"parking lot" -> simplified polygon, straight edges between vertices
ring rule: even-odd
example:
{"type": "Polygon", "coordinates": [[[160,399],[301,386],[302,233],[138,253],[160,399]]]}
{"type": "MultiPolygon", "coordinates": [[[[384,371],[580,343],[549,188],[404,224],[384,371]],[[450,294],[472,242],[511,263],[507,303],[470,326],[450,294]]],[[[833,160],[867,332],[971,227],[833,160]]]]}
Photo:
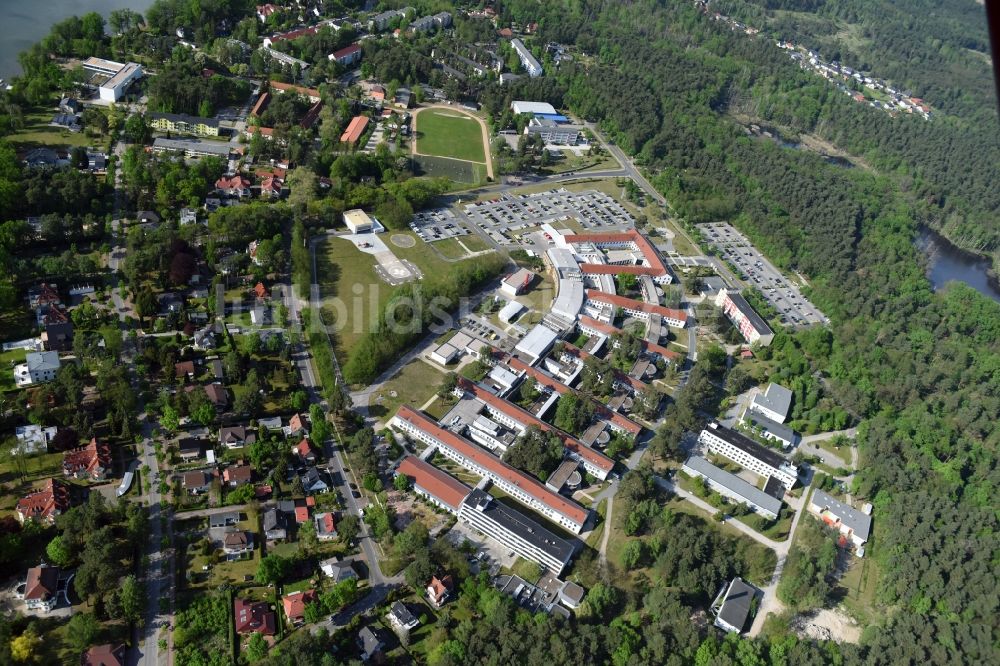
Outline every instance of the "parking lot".
{"type": "Polygon", "coordinates": [[[432,242],[444,239],[468,235],[469,230],[458,224],[454,214],[447,208],[419,212],[415,214],[410,224],[410,228],[425,242],[432,242]]]}
{"type": "Polygon", "coordinates": [[[477,560],[480,568],[488,567],[492,576],[498,574],[501,567],[511,568],[517,562],[517,557],[499,542],[479,532],[474,528],[462,522],[457,522],[446,535],[447,540],[458,547],[466,540],[472,543],[476,549],[473,558],[477,560]]]}
{"type": "Polygon", "coordinates": [[[708,223],[699,226],[705,240],[718,251],[723,258],[735,266],[742,274],[743,279],[757,288],[767,301],[779,312],[782,322],[794,327],[828,322],[827,318],[810,302],[801,293],[798,287],[785,278],[744,236],[728,223],[708,223]]]}
{"type": "Polygon", "coordinates": [[[573,219],[586,231],[605,231],[634,226],[635,220],[624,207],[607,194],[594,190],[574,192],[561,188],[539,193],[514,195],[505,193],[496,199],[466,205],[464,211],[471,222],[479,226],[496,239],[499,234],[508,240],[517,232],[544,224],[573,219]]]}

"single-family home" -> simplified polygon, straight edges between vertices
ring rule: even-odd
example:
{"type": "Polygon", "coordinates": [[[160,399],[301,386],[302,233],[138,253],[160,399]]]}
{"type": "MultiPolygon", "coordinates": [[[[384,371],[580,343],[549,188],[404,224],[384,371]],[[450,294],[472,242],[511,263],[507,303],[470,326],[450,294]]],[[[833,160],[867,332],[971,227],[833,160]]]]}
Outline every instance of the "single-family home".
{"type": "Polygon", "coordinates": [[[194,348],[200,350],[214,349],[216,345],[216,337],[213,324],[209,324],[204,327],[195,331],[192,337],[194,348]]]}
{"type": "Polygon", "coordinates": [[[204,386],[204,390],[209,400],[218,412],[225,410],[229,403],[228,393],[225,387],[220,384],[213,383],[204,386]]]}
{"type": "Polygon", "coordinates": [[[269,541],[283,540],[287,538],[286,521],[285,513],[274,507],[266,509],[262,516],[262,526],[266,539],[269,541]]]}
{"type": "Polygon", "coordinates": [[[192,359],[175,363],[175,377],[178,379],[185,379],[189,381],[194,379],[195,373],[195,365],[192,359]]]}
{"type": "Polygon", "coordinates": [[[58,604],[58,597],[59,567],[41,565],[28,569],[26,579],[23,599],[28,610],[49,612],[58,604]]]}
{"type": "Polygon", "coordinates": [[[252,469],[249,465],[241,464],[227,466],[223,471],[223,482],[230,487],[237,487],[249,483],[252,478],[252,469]]]}
{"type": "Polygon", "coordinates": [[[73,345],[74,325],[67,312],[57,305],[51,305],[42,317],[41,324],[44,328],[41,337],[44,348],[49,351],[71,351],[73,345]]]}
{"type": "Polygon", "coordinates": [[[239,559],[245,555],[253,552],[253,538],[251,533],[243,530],[235,530],[225,533],[223,540],[223,550],[229,560],[239,559]]]}
{"type": "Polygon", "coordinates": [[[399,601],[395,601],[391,607],[387,617],[391,625],[399,632],[407,632],[419,626],[419,622],[410,611],[405,604],[399,601]]]}
{"type": "Polygon", "coordinates": [[[339,560],[335,557],[320,562],[320,569],[325,576],[332,579],[335,584],[349,579],[356,579],[359,577],[354,565],[354,560],[339,560]]]}
{"type": "Polygon", "coordinates": [[[203,448],[203,444],[202,440],[192,437],[186,437],[178,440],[178,454],[183,462],[191,462],[197,460],[202,456],[203,448]]]}
{"type": "Polygon", "coordinates": [[[319,471],[316,467],[310,467],[305,470],[301,477],[303,488],[307,494],[325,493],[329,491],[329,485],[322,477],[319,471]]]}
{"type": "Polygon", "coordinates": [[[433,576],[426,589],[428,599],[434,608],[441,608],[446,603],[450,596],[454,585],[451,575],[446,575],[441,578],[433,576]]]}
{"type": "Polygon", "coordinates": [[[288,436],[295,436],[303,433],[308,434],[308,423],[307,418],[300,414],[296,413],[289,419],[289,423],[284,433],[288,436]]]}
{"type": "Polygon", "coordinates": [[[220,513],[214,513],[209,516],[209,524],[210,528],[216,529],[234,526],[240,521],[241,515],[239,511],[228,511],[220,513]]]}
{"type": "Polygon", "coordinates": [[[220,428],[219,439],[220,444],[230,449],[243,447],[255,443],[256,439],[256,433],[245,426],[240,425],[238,426],[224,426],[220,428]]]}
{"type": "Polygon", "coordinates": [[[357,645],[360,651],[361,661],[366,662],[380,658],[384,649],[385,645],[378,633],[377,629],[366,626],[359,631],[357,639],[357,645]]]}
{"type": "Polygon", "coordinates": [[[125,658],[126,648],[125,644],[103,644],[89,648],[83,655],[81,659],[81,666],[125,666],[126,662],[125,658]]]}
{"type": "Polygon", "coordinates": [[[316,461],[316,455],[311,449],[307,438],[303,438],[299,443],[292,447],[292,455],[296,457],[298,461],[304,464],[313,465],[316,461]]]}
{"type": "Polygon", "coordinates": [[[18,448],[23,454],[43,453],[47,452],[49,443],[53,441],[58,432],[58,428],[55,426],[44,427],[37,425],[17,426],[14,433],[18,443],[18,448]]]}
{"type": "Polygon", "coordinates": [[[189,494],[201,494],[209,491],[211,483],[211,477],[202,471],[192,471],[184,474],[182,478],[182,484],[189,494]]]}
{"type": "Polygon", "coordinates": [[[276,631],[276,617],[268,602],[264,601],[253,601],[237,597],[234,601],[234,617],[236,633],[242,635],[256,632],[266,636],[273,636],[276,631]]]}
{"type": "Polygon", "coordinates": [[[317,597],[315,590],[309,588],[309,590],[293,592],[282,597],[283,609],[289,622],[295,625],[303,624],[304,620],[305,607],[310,603],[316,601],[317,597]]]}
{"type": "Polygon", "coordinates": [[[217,180],[215,184],[216,189],[225,195],[241,198],[247,197],[251,195],[251,181],[247,178],[241,175],[235,175],[227,177],[225,176],[217,180]]]}
{"type": "Polygon", "coordinates": [[[57,351],[44,351],[42,352],[30,352],[26,354],[25,363],[16,365],[14,369],[15,384],[20,387],[54,380],[61,364],[57,351]]]}
{"type": "Polygon", "coordinates": [[[317,538],[321,541],[329,541],[337,538],[336,524],[333,512],[325,512],[314,514],[314,521],[317,538]]]}

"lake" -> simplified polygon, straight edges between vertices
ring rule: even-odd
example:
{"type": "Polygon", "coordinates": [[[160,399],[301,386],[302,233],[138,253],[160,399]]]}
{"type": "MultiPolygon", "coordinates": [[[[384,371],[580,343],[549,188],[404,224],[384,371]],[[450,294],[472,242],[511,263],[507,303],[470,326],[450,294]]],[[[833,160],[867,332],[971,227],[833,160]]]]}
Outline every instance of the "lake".
{"type": "Polygon", "coordinates": [[[923,229],[917,240],[917,246],[928,259],[928,277],[936,290],[953,281],[964,282],[986,296],[1000,303],[1000,290],[995,280],[991,280],[988,273],[990,261],[960,250],[938,234],[928,229],[923,229]]]}
{"type": "Polygon", "coordinates": [[[0,78],[8,79],[21,73],[17,59],[17,55],[48,34],[53,24],[73,15],[81,16],[91,11],[97,11],[106,18],[111,11],[121,8],[130,8],[142,13],[152,4],[152,0],[44,0],[40,2],[26,2],[22,0],[0,0],[0,15],[4,15],[3,34],[0,38],[0,78]]]}

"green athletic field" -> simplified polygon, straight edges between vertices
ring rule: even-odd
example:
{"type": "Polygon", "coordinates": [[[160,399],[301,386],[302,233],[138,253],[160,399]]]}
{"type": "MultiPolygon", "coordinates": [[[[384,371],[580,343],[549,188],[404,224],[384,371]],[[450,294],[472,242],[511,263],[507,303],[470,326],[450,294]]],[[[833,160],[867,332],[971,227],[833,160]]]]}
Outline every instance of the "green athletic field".
{"type": "Polygon", "coordinates": [[[464,114],[442,109],[432,109],[423,111],[418,115],[416,124],[417,136],[417,152],[421,154],[485,163],[486,161],[481,128],[478,122],[464,114]]]}

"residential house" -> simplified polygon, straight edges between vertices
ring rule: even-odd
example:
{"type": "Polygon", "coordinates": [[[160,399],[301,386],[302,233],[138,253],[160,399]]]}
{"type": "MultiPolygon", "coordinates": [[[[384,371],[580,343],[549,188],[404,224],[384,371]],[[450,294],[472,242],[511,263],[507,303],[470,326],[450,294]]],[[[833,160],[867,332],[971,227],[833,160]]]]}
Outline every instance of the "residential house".
{"type": "Polygon", "coordinates": [[[71,505],[70,487],[65,483],[49,477],[39,490],[30,493],[18,501],[15,508],[19,522],[24,523],[28,520],[35,520],[50,524],[54,523],[56,517],[69,509],[71,505]]]}
{"type": "Polygon", "coordinates": [[[54,426],[44,428],[38,425],[16,426],[15,433],[18,444],[19,451],[25,454],[44,453],[48,451],[48,445],[55,437],[58,432],[58,428],[54,426]]]}
{"type": "Polygon", "coordinates": [[[192,360],[188,360],[175,363],[175,377],[178,379],[186,379],[189,381],[193,380],[195,375],[195,365],[192,360]]]}
{"type": "Polygon", "coordinates": [[[242,198],[251,196],[251,180],[239,174],[231,176],[224,176],[218,179],[215,184],[216,189],[226,196],[242,198]]]}
{"type": "Polygon", "coordinates": [[[209,400],[218,412],[225,410],[229,403],[228,393],[225,387],[220,384],[212,384],[204,385],[204,390],[209,400]]]}
{"type": "Polygon", "coordinates": [[[259,428],[262,428],[268,431],[276,431],[282,429],[282,422],[281,418],[276,416],[277,417],[269,417],[259,418],[257,422],[259,428]]]}
{"type": "Polygon", "coordinates": [[[339,560],[335,557],[320,562],[320,569],[325,576],[332,579],[334,583],[339,583],[349,579],[355,579],[359,578],[358,574],[354,566],[354,560],[339,560]]]}
{"type": "Polygon", "coordinates": [[[395,601],[391,607],[387,617],[391,625],[399,632],[407,632],[419,626],[419,622],[410,611],[405,604],[399,601],[395,601]]]}
{"type": "Polygon", "coordinates": [[[343,66],[348,66],[357,62],[362,58],[362,50],[360,45],[356,43],[333,52],[327,56],[329,60],[343,66]]]}
{"type": "Polygon", "coordinates": [[[291,451],[293,456],[295,456],[300,463],[308,465],[314,465],[316,461],[316,457],[314,453],[311,449],[307,438],[303,438],[298,444],[292,447],[291,451]]]}
{"type": "Polygon", "coordinates": [[[296,413],[289,419],[289,423],[285,431],[286,436],[294,436],[303,433],[308,434],[308,422],[307,418],[300,414],[296,413]]]}
{"type": "Polygon", "coordinates": [[[220,136],[220,124],[218,119],[191,116],[186,114],[176,114],[155,112],[150,114],[150,125],[159,131],[200,136],[220,136]]]}
{"type": "Polygon", "coordinates": [[[49,612],[58,604],[58,597],[59,567],[41,565],[28,569],[25,583],[24,598],[25,604],[28,610],[49,612]]]}
{"type": "Polygon", "coordinates": [[[202,456],[203,448],[203,444],[201,440],[193,437],[186,437],[178,440],[178,452],[182,462],[188,463],[197,460],[202,456]]]}
{"type": "Polygon", "coordinates": [[[223,550],[229,560],[239,559],[253,551],[253,538],[251,533],[243,530],[234,530],[226,533],[223,540],[223,550]]]}
{"type": "Polygon", "coordinates": [[[442,607],[450,597],[454,585],[452,577],[448,574],[439,579],[436,575],[432,578],[426,589],[426,593],[429,600],[433,607],[437,609],[442,607]]]}
{"type": "Polygon", "coordinates": [[[261,22],[266,22],[267,18],[272,15],[280,12],[281,8],[271,3],[256,6],[256,12],[258,17],[261,22]]]}
{"type": "Polygon", "coordinates": [[[64,453],[63,468],[64,475],[79,479],[104,480],[111,470],[112,458],[110,446],[104,442],[99,442],[95,436],[87,445],[64,453]]]}
{"type": "Polygon", "coordinates": [[[45,351],[43,352],[27,352],[25,363],[16,365],[14,369],[15,384],[20,387],[54,380],[61,365],[58,353],[54,351],[45,351]]]}
{"type": "Polygon", "coordinates": [[[179,215],[179,224],[183,226],[197,223],[198,221],[197,211],[192,208],[181,208],[179,215]]]}
{"type": "Polygon", "coordinates": [[[269,326],[273,324],[272,309],[267,305],[256,305],[251,309],[250,316],[252,325],[257,326],[269,326]]]}
{"type": "Polygon", "coordinates": [[[316,467],[310,467],[305,470],[301,477],[302,483],[306,493],[311,494],[325,493],[329,491],[329,486],[316,467]]]}
{"type": "Polygon", "coordinates": [[[282,597],[283,608],[288,621],[294,625],[301,625],[304,621],[305,607],[310,603],[316,601],[317,597],[315,590],[309,588],[309,590],[293,592],[282,597]]]}
{"type": "Polygon", "coordinates": [[[140,225],[146,226],[152,228],[157,228],[161,222],[161,218],[155,211],[147,210],[143,210],[136,213],[136,218],[140,225]]]}
{"type": "Polygon", "coordinates": [[[277,509],[287,515],[291,515],[297,524],[301,524],[310,520],[310,509],[315,506],[315,498],[311,497],[307,497],[294,500],[281,500],[277,502],[277,509]]]}
{"type": "Polygon", "coordinates": [[[195,331],[192,337],[194,349],[203,350],[214,349],[216,346],[216,336],[213,324],[209,324],[204,327],[195,331]]]}
{"type": "Polygon", "coordinates": [[[107,167],[107,155],[102,152],[97,152],[87,151],[88,169],[93,172],[105,172],[107,167]]]}
{"type": "Polygon", "coordinates": [[[357,638],[357,645],[360,652],[360,657],[363,662],[368,662],[374,660],[379,660],[385,647],[385,643],[381,639],[376,629],[366,626],[359,631],[357,638]]]}
{"type": "Polygon", "coordinates": [[[184,299],[181,294],[174,292],[165,292],[157,295],[158,309],[158,313],[161,317],[176,313],[182,312],[184,308],[184,299]]]}
{"type": "Polygon", "coordinates": [[[256,632],[266,636],[273,636],[276,632],[276,619],[275,614],[271,609],[269,603],[265,601],[254,601],[236,597],[234,601],[234,614],[235,630],[237,634],[243,635],[256,632]]]}
{"type": "Polygon", "coordinates": [[[229,449],[245,447],[256,442],[256,433],[244,425],[238,426],[224,426],[220,428],[219,437],[219,443],[229,449]]]}
{"type": "Polygon", "coordinates": [[[283,540],[287,538],[286,522],[285,513],[274,507],[266,509],[262,516],[262,526],[266,539],[269,541],[283,540]]]}
{"type": "Polygon", "coordinates": [[[71,351],[74,332],[74,325],[67,312],[58,306],[52,304],[42,317],[41,323],[44,329],[41,335],[43,345],[46,350],[55,352],[62,351],[71,351]]]}
{"type": "Polygon", "coordinates": [[[103,644],[89,648],[83,655],[81,659],[81,666],[125,666],[126,662],[125,655],[127,647],[123,644],[116,645],[110,644],[103,644]]]}
{"type": "Polygon", "coordinates": [[[329,541],[337,538],[336,524],[333,512],[325,512],[313,515],[317,538],[321,541],[329,541]]]}
{"type": "Polygon", "coordinates": [[[237,487],[251,482],[252,476],[252,469],[249,465],[241,464],[227,466],[223,471],[223,482],[230,487],[237,487]]]}
{"type": "Polygon", "coordinates": [[[61,299],[55,284],[40,283],[40,284],[29,289],[28,294],[28,300],[29,308],[36,311],[41,308],[53,305],[61,305],[61,299]]]}
{"type": "Polygon", "coordinates": [[[261,192],[261,196],[272,198],[278,198],[282,195],[283,185],[283,180],[275,176],[268,176],[262,180],[260,187],[261,192]]]}
{"type": "Polygon", "coordinates": [[[208,492],[211,484],[211,477],[202,471],[192,471],[184,474],[182,478],[182,484],[189,494],[197,495],[208,492]]]}

